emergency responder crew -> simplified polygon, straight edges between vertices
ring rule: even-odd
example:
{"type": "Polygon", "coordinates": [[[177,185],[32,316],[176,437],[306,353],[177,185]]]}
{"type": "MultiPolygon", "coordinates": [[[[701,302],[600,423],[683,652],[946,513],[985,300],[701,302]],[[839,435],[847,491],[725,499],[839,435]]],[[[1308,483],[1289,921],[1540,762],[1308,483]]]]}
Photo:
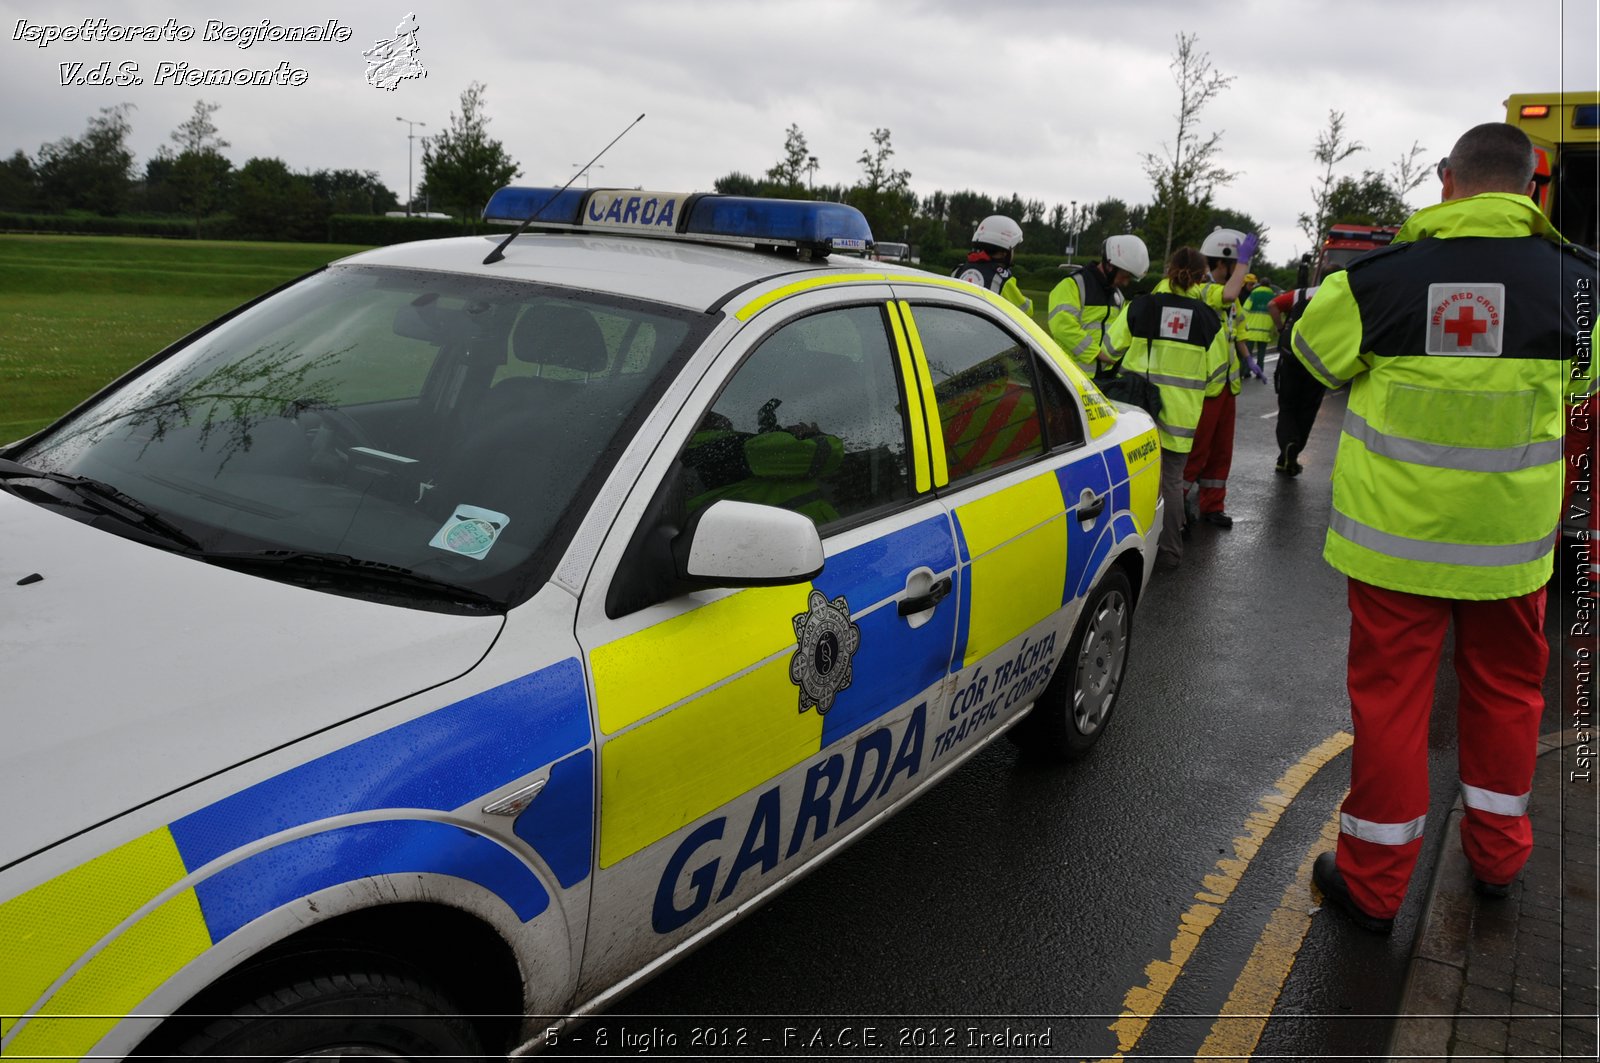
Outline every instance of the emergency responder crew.
{"type": "Polygon", "coordinates": [[[1276,328],[1269,312],[1270,303],[1274,296],[1273,290],[1253,274],[1247,274],[1244,280],[1241,300],[1244,314],[1243,337],[1251,356],[1259,367],[1264,367],[1267,344],[1276,337],[1276,328]]]}
{"type": "Polygon", "coordinates": [[[1314,862],[1313,879],[1326,898],[1364,928],[1387,933],[1401,904],[1419,852],[1428,804],[1428,722],[1445,631],[1454,624],[1463,848],[1481,895],[1503,897],[1531,854],[1530,798],[1548,652],[1542,624],[1562,495],[1564,394],[1575,366],[1586,378],[1591,324],[1573,295],[1596,290],[1595,254],[1565,243],[1532,201],[1534,157],[1527,135],[1507,123],[1489,123],[1464,133],[1441,168],[1444,201],[1413,214],[1391,245],[1324,279],[1293,336],[1294,352],[1325,386],[1352,386],[1334,476],[1333,508],[1323,556],[1347,577],[1352,619],[1347,668],[1354,736],[1351,790],[1342,804],[1337,849],[1314,862]]]}
{"type": "Polygon", "coordinates": [[[1226,485],[1232,462],[1236,417],[1236,397],[1241,388],[1243,368],[1247,363],[1260,371],[1245,352],[1239,331],[1238,294],[1244,287],[1248,257],[1254,246],[1254,240],[1235,230],[1218,228],[1208,235],[1200,249],[1209,270],[1208,302],[1223,316],[1227,358],[1215,379],[1208,381],[1201,416],[1183,475],[1186,516],[1228,530],[1234,521],[1225,511],[1226,485]]]}
{"type": "Polygon", "coordinates": [[[1280,353],[1274,376],[1278,399],[1278,415],[1275,425],[1278,454],[1274,470],[1276,474],[1291,477],[1299,475],[1304,469],[1298,459],[1306,445],[1326,390],[1289,351],[1292,332],[1317,287],[1293,289],[1274,297],[1268,304],[1269,315],[1278,332],[1280,353]]]}
{"type": "Polygon", "coordinates": [[[1166,510],[1158,548],[1158,565],[1168,569],[1181,562],[1183,522],[1183,472],[1194,443],[1208,381],[1224,379],[1229,358],[1226,329],[1219,313],[1204,297],[1208,276],[1204,258],[1193,247],[1179,247],[1168,260],[1163,278],[1151,293],[1135,298],[1107,328],[1106,339],[1113,348],[1126,351],[1121,368],[1124,375],[1147,380],[1157,386],[1161,407],[1154,413],[1162,454],[1160,489],[1166,510]]]}
{"type": "Polygon", "coordinates": [[[1031,315],[1031,300],[1024,295],[1017,284],[1011,268],[1015,250],[1023,240],[1023,232],[1016,221],[1004,215],[991,215],[978,223],[971,241],[972,249],[964,263],[956,267],[951,276],[994,291],[1031,315]]]}
{"type": "Polygon", "coordinates": [[[1087,268],[1076,269],[1054,287],[1049,296],[1047,324],[1052,335],[1066,352],[1094,379],[1103,380],[1115,375],[1120,353],[1106,348],[1103,334],[1108,321],[1120,313],[1124,302],[1122,291],[1131,281],[1142,277],[1149,267],[1149,253],[1143,241],[1135,235],[1116,235],[1105,240],[1101,261],[1087,268]]]}

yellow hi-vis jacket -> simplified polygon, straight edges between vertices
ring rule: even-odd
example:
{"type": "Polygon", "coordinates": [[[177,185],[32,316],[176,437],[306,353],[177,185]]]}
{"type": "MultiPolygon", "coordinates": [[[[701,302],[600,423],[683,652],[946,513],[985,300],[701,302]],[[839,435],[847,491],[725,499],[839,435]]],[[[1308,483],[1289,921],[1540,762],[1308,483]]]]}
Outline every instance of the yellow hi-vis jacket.
{"type": "Polygon", "coordinates": [[[1550,576],[1563,487],[1564,396],[1576,374],[1588,382],[1596,269],[1594,253],[1567,245],[1526,196],[1489,193],[1435,205],[1413,214],[1394,243],[1324,280],[1293,333],[1292,347],[1307,369],[1328,387],[1349,383],[1351,391],[1334,473],[1333,508],[1323,554],[1330,565],[1353,578],[1388,589],[1454,599],[1490,600],[1524,595],[1544,585],[1550,576]]]}
{"type": "Polygon", "coordinates": [[[1108,322],[1119,314],[1123,305],[1123,294],[1105,282],[1097,267],[1088,267],[1071,273],[1052,289],[1049,296],[1047,324],[1052,337],[1092,378],[1099,367],[1108,369],[1116,364],[1118,353],[1105,345],[1104,334],[1108,322]]]}
{"type": "Polygon", "coordinates": [[[1263,284],[1258,284],[1243,298],[1244,316],[1243,338],[1247,343],[1262,342],[1271,342],[1275,337],[1276,332],[1268,307],[1274,295],[1270,287],[1263,284]]]}
{"type": "Polygon", "coordinates": [[[1143,375],[1160,388],[1161,408],[1155,417],[1161,448],[1182,454],[1192,450],[1205,394],[1215,384],[1214,394],[1220,394],[1230,357],[1227,329],[1201,286],[1175,293],[1165,279],[1150,293],[1133,299],[1107,329],[1107,341],[1115,348],[1124,350],[1123,371],[1143,375]]]}

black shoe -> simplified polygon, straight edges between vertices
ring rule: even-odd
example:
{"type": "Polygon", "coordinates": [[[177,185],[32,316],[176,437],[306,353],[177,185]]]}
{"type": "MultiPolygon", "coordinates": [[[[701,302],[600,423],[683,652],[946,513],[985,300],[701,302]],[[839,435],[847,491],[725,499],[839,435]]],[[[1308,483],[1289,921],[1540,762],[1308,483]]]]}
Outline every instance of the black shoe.
{"type": "Polygon", "coordinates": [[[1486,899],[1504,899],[1509,897],[1511,890],[1511,883],[1500,884],[1488,882],[1475,877],[1473,884],[1474,891],[1486,899]]]}
{"type": "Polygon", "coordinates": [[[1202,521],[1222,529],[1231,529],[1234,522],[1231,516],[1222,511],[1213,511],[1202,514],[1202,521]]]}
{"type": "Polygon", "coordinates": [[[1312,878],[1325,900],[1341,910],[1360,927],[1379,934],[1388,934],[1392,932],[1394,920],[1375,917],[1360,909],[1355,903],[1341,874],[1337,869],[1335,853],[1330,851],[1319,855],[1314,862],[1312,878]]]}
{"type": "Polygon", "coordinates": [[[1287,475],[1294,476],[1298,475],[1303,471],[1303,467],[1297,460],[1297,455],[1303,447],[1295,444],[1290,444],[1283,450],[1281,463],[1284,467],[1287,475]]]}

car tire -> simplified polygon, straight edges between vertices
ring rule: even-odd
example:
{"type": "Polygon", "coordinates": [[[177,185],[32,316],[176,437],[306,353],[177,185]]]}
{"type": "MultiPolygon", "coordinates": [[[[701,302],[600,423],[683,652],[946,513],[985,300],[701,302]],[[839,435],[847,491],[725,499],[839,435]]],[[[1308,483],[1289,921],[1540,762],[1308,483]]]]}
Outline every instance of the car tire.
{"type": "Polygon", "coordinates": [[[274,1060],[361,1057],[409,1060],[434,1057],[477,1058],[484,1054],[475,1028],[439,990],[417,975],[380,959],[334,964],[325,970],[275,982],[258,982],[230,1006],[208,1008],[210,1022],[177,1044],[171,1055],[184,1058],[222,1058],[245,1057],[274,1060]]]}
{"type": "Polygon", "coordinates": [[[1131,585],[1125,573],[1115,567],[1106,573],[1089,593],[1065,653],[1053,677],[1025,717],[1006,733],[1024,754],[1043,760],[1070,761],[1085,756],[1101,738],[1110,722],[1124,678],[1131,640],[1133,604],[1131,585]]]}

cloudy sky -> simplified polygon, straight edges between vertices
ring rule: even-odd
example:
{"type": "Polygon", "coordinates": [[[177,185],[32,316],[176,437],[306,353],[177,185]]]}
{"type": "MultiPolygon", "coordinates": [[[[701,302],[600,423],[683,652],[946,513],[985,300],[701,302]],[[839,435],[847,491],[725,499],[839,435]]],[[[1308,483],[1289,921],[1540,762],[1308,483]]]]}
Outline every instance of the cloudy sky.
{"type": "MultiPolygon", "coordinates": [[[[490,130],[522,166],[522,183],[561,184],[641,111],[648,116],[604,158],[593,183],[665,189],[705,189],[730,170],[759,174],[779,159],[787,125],[798,123],[820,163],[817,182],[852,183],[872,129],[884,126],[916,192],[971,189],[1056,203],[1151,198],[1139,156],[1173,140],[1177,94],[1168,69],[1176,34],[1190,31],[1233,85],[1201,115],[1203,132],[1222,131],[1223,163],[1240,174],[1217,200],[1268,225],[1270,258],[1280,262],[1307,248],[1296,223],[1317,172],[1309,153],[1330,108],[1345,112],[1350,133],[1370,148],[1344,164],[1343,170],[1386,169],[1416,141],[1434,161],[1470,125],[1504,118],[1503,100],[1514,92],[1597,88],[1596,5],[1590,0],[1350,0],[1310,3],[1293,0],[1122,0],[607,0],[598,4],[460,0],[84,3],[0,0],[0,154],[80,133],[99,107],[132,102],[133,145],[140,168],[202,98],[221,105],[215,118],[235,165],[255,156],[279,156],[295,169],[374,169],[403,198],[407,187],[407,119],[425,123],[418,136],[445,128],[470,81],[486,83],[490,130]],[[413,12],[425,78],[404,81],[391,91],[369,85],[363,51],[387,37],[413,12]],[[191,41],[40,44],[41,27],[80,25],[87,18],[117,26],[174,24],[195,31],[191,41]],[[160,65],[304,70],[303,84],[196,88],[155,83],[160,65]],[[210,19],[234,27],[325,24],[330,18],[351,32],[346,42],[237,44],[205,38],[210,19]],[[62,85],[62,64],[138,64],[139,86],[62,85]]],[[[1437,198],[1432,179],[1411,196],[1414,208],[1437,198]]]]}

